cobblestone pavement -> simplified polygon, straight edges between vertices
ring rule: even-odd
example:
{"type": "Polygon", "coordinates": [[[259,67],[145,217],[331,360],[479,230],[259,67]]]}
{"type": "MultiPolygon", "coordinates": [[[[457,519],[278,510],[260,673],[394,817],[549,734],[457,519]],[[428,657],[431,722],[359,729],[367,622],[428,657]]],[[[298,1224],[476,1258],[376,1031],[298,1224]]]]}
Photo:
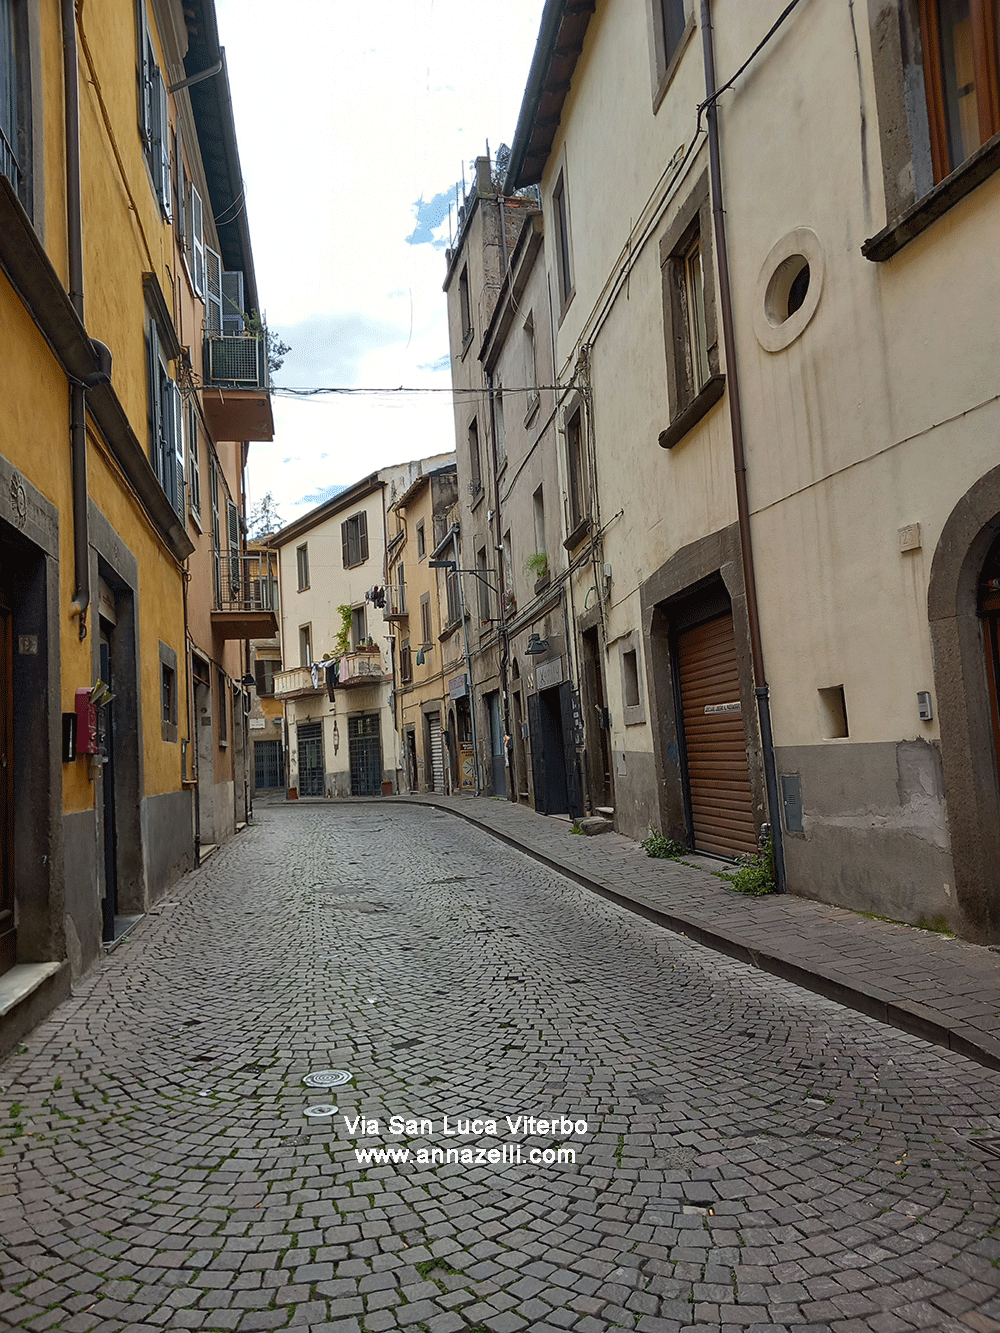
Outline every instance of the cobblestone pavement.
{"type": "Polygon", "coordinates": [[[631,1329],[652,1333],[698,1330],[1000,1330],[1000,1075],[667,932],[590,893],[452,816],[412,805],[273,806],[143,920],[82,989],[0,1067],[0,1326],[81,1333],[128,1329],[419,1331],[434,1333],[631,1329]],[[421,1163],[419,1150],[491,1149],[509,1159],[519,1146],[523,1161],[421,1163]],[[510,1132],[506,1116],[586,1119],[587,1130],[510,1132]],[[497,1135],[446,1136],[442,1118],[495,1117],[497,1135]],[[348,1086],[311,1092],[301,1080],[311,1070],[348,1069],[348,1086]],[[409,1148],[409,1162],[362,1165],[357,1149],[409,1148]],[[573,1150],[575,1162],[530,1165],[531,1152],[573,1150]],[[333,1123],[308,1120],[305,1108],[336,1099],[333,1123]],[[390,1115],[432,1121],[390,1138],[390,1115]],[[360,1115],[371,1124],[353,1138],[346,1121],[360,1115]]]}

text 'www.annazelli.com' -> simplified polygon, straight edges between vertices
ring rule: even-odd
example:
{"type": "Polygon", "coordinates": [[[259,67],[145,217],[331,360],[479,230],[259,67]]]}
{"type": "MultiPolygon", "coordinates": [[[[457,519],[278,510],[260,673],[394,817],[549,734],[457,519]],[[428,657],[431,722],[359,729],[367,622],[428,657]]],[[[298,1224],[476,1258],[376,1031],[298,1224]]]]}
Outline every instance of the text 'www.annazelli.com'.
{"type": "Polygon", "coordinates": [[[400,1145],[354,1149],[358,1166],[404,1165],[431,1166],[445,1165],[484,1166],[524,1165],[543,1166],[576,1164],[576,1150],[568,1147],[525,1148],[519,1143],[506,1143],[499,1147],[422,1147],[415,1150],[400,1145]]]}

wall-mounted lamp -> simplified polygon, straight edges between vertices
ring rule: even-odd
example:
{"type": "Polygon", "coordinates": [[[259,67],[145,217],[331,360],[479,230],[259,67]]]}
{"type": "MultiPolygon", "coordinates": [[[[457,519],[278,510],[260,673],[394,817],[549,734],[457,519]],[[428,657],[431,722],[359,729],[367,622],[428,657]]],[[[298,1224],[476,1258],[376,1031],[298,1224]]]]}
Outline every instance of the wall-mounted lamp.
{"type": "Polygon", "coordinates": [[[529,637],[528,642],[524,651],[526,655],[539,655],[548,651],[549,645],[547,639],[541,639],[537,633],[532,633],[529,637]]]}

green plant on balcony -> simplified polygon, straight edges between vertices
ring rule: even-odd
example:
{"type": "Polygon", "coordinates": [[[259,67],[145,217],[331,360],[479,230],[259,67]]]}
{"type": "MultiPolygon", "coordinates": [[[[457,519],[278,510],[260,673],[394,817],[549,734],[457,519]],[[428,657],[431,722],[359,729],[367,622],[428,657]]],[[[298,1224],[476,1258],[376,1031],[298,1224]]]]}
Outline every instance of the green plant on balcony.
{"type": "Polygon", "coordinates": [[[542,552],[538,552],[529,556],[525,563],[525,569],[528,576],[538,580],[544,579],[548,573],[548,558],[546,553],[542,552]]]}
{"type": "Polygon", "coordinates": [[[343,604],[337,607],[340,617],[341,625],[335,641],[335,655],[342,656],[349,652],[353,613],[353,606],[343,604]]]}

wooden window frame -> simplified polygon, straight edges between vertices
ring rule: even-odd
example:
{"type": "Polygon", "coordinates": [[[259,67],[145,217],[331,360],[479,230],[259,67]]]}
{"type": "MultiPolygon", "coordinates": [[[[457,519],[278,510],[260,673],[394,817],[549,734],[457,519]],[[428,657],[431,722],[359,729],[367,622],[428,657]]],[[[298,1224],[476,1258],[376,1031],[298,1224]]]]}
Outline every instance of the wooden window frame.
{"type": "Polygon", "coordinates": [[[342,562],[345,569],[358,567],[366,562],[369,556],[367,521],[367,512],[362,510],[350,517],[341,524],[342,545],[342,562]]]}
{"type": "Polygon", "coordinates": [[[302,543],[296,547],[297,587],[298,592],[310,589],[308,543],[302,543]]]}
{"type": "MultiPolygon", "coordinates": [[[[960,168],[968,157],[952,164],[949,142],[940,35],[939,0],[919,0],[919,9],[930,142],[935,182],[938,183],[960,168]]],[[[990,0],[970,0],[980,147],[1000,131],[1000,59],[998,55],[997,32],[990,0]]]]}

